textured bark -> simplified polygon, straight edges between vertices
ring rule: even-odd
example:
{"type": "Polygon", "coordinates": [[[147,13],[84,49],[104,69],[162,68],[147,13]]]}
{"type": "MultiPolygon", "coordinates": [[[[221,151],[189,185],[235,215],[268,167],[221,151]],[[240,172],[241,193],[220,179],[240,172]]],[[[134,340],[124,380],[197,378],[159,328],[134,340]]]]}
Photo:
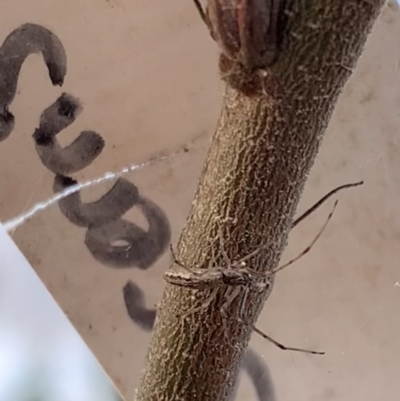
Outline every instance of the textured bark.
{"type": "MultiPolygon", "coordinates": [[[[231,260],[237,260],[267,241],[269,247],[251,261],[251,267],[260,271],[266,271],[276,267],[287,240],[293,217],[307,176],[316,156],[324,133],[340,93],[357,61],[370,31],[385,1],[381,0],[288,0],[286,6],[288,18],[282,33],[283,43],[277,62],[269,68],[265,83],[266,95],[248,97],[228,85],[223,102],[223,108],[188,219],[177,248],[177,258],[189,267],[206,268],[214,251],[217,263],[223,263],[217,230],[222,230],[227,254],[231,260]]],[[[228,400],[234,386],[243,352],[248,343],[251,331],[235,319],[240,303],[238,298],[229,309],[229,342],[225,334],[219,310],[224,302],[225,288],[221,288],[217,297],[207,309],[182,319],[177,315],[203,303],[210,294],[209,290],[196,291],[167,285],[158,308],[157,320],[137,397],[137,401],[218,401],[228,400]]],[[[251,292],[246,307],[247,318],[252,323],[256,320],[272,287],[263,293],[251,292]]]]}

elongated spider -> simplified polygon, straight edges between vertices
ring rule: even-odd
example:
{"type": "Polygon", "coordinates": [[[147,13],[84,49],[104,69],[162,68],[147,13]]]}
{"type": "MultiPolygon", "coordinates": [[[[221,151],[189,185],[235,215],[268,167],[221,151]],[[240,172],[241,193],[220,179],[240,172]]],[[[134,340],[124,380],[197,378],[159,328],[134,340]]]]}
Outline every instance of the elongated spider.
{"type": "MultiPolygon", "coordinates": [[[[324,224],[312,241],[301,253],[284,264],[272,270],[265,272],[260,272],[248,267],[247,263],[269,245],[263,244],[250,253],[236,261],[231,261],[225,251],[223,236],[219,234],[221,251],[225,265],[211,266],[207,269],[191,269],[177,259],[171,245],[171,253],[175,264],[179,266],[182,270],[168,270],[164,275],[165,281],[170,284],[191,289],[198,290],[212,288],[211,294],[201,306],[192,309],[180,316],[183,318],[207,308],[216,296],[221,287],[228,287],[225,301],[221,308],[225,333],[227,333],[227,309],[241,293],[244,287],[244,294],[241,303],[238,320],[249,327],[258,334],[282,349],[321,355],[325,352],[315,351],[286,346],[273,339],[245,320],[245,306],[250,289],[264,291],[270,286],[275,274],[291,265],[310,252],[326,228],[336,208],[338,201],[336,201],[324,224]]],[[[363,181],[359,182],[343,185],[332,190],[293,222],[292,229],[317,209],[332,196],[341,190],[362,185],[363,181]]]]}

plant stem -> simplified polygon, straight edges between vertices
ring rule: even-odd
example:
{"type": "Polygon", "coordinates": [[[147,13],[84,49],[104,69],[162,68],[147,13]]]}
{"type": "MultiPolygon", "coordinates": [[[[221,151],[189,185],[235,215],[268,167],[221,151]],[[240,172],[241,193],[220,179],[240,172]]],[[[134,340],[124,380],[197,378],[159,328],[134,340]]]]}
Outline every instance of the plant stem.
{"type": "MultiPolygon", "coordinates": [[[[215,256],[214,263],[223,264],[219,233],[223,234],[225,250],[231,260],[237,260],[264,243],[271,244],[251,261],[251,268],[261,271],[271,270],[276,267],[286,244],[295,211],[308,174],[312,166],[338,98],[360,55],[369,33],[385,1],[379,0],[287,0],[285,15],[287,19],[282,36],[282,46],[277,62],[267,69],[263,95],[247,96],[227,85],[222,110],[188,219],[177,246],[177,258],[188,267],[206,268],[215,256]]],[[[243,352],[249,341],[251,330],[236,319],[240,305],[239,299],[229,307],[228,337],[220,311],[227,289],[223,287],[208,308],[182,319],[179,315],[205,302],[210,294],[209,290],[197,291],[167,285],[158,308],[157,319],[143,375],[137,397],[137,401],[228,401],[233,389],[243,352]]],[[[273,286],[263,293],[253,292],[247,298],[246,317],[250,323],[255,322],[273,286]]]]}

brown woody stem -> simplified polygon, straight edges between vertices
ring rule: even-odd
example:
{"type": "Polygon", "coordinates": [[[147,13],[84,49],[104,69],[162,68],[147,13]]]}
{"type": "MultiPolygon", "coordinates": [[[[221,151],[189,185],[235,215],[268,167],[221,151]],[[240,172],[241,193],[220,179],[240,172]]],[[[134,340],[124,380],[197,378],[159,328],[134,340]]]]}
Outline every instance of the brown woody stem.
{"type": "MultiPolygon", "coordinates": [[[[214,251],[217,265],[223,263],[218,234],[221,230],[224,237],[225,250],[230,260],[237,260],[266,242],[271,245],[253,259],[250,267],[262,272],[276,268],[286,243],[296,208],[308,174],[312,166],[339,95],[358,59],[370,31],[385,1],[381,0],[287,0],[285,16],[287,16],[281,52],[277,61],[267,72],[265,80],[265,96],[248,97],[230,87],[226,89],[220,119],[207,157],[193,205],[177,248],[177,258],[189,267],[206,268],[214,251]]],[[[242,355],[251,335],[251,330],[237,321],[240,299],[229,307],[229,342],[225,334],[220,312],[226,289],[222,288],[209,308],[183,320],[176,316],[203,303],[209,295],[209,290],[198,291],[167,285],[158,308],[157,320],[137,398],[138,401],[227,401],[234,386],[242,355]]],[[[258,293],[254,291],[248,297],[246,310],[248,323],[255,323],[269,293],[258,293]]]]}

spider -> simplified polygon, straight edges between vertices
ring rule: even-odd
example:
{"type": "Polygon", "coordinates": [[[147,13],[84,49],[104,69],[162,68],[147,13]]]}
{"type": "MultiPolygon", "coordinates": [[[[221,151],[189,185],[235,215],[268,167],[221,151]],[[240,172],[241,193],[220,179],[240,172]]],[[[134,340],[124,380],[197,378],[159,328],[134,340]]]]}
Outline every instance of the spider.
{"type": "MultiPolygon", "coordinates": [[[[255,289],[261,292],[266,290],[271,284],[275,274],[291,265],[310,252],[324,231],[332,216],[338,203],[337,199],[324,224],[312,241],[301,253],[281,266],[266,272],[259,272],[247,266],[248,261],[260,253],[268,244],[263,244],[245,256],[235,261],[230,260],[224,249],[223,235],[219,234],[220,246],[225,265],[211,266],[207,269],[190,269],[177,259],[171,245],[171,252],[174,263],[183,269],[168,271],[164,274],[165,281],[170,284],[195,290],[211,288],[211,294],[201,306],[192,309],[180,316],[182,318],[208,308],[222,286],[228,287],[225,301],[220,310],[225,328],[227,334],[227,309],[240,294],[242,289],[245,289],[240,306],[238,321],[250,327],[255,332],[281,349],[321,355],[325,352],[315,351],[285,346],[264,333],[253,325],[244,319],[244,311],[249,291],[255,289]]],[[[362,185],[363,181],[355,183],[342,185],[332,190],[292,223],[292,229],[322,205],[327,200],[336,193],[341,190],[362,185]]]]}

